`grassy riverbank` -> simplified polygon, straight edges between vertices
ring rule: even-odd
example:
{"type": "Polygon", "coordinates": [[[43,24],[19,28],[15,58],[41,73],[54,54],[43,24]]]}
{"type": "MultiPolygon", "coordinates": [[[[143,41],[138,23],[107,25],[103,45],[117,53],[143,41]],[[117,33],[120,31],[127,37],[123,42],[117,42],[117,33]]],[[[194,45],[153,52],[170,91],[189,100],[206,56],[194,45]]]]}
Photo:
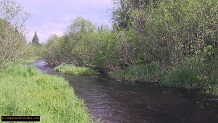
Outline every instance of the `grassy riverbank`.
{"type": "Polygon", "coordinates": [[[77,67],[74,65],[68,64],[64,64],[66,65],[62,65],[55,67],[55,70],[60,72],[63,73],[77,75],[97,75],[98,73],[92,69],[84,67],[77,67]]]}
{"type": "MultiPolygon", "coordinates": [[[[191,90],[195,89],[199,90],[203,93],[218,95],[218,71],[212,67],[209,70],[208,65],[201,67],[197,67],[199,66],[191,64],[189,65],[185,64],[185,65],[181,63],[181,64],[174,66],[173,66],[167,70],[163,70],[160,65],[161,64],[156,63],[152,63],[150,64],[142,64],[134,66],[130,66],[123,69],[122,70],[114,71],[108,73],[109,77],[118,80],[123,80],[133,82],[154,82],[164,86],[178,87],[185,88],[191,90]],[[201,74],[203,73],[209,73],[207,74],[201,74]]],[[[78,75],[96,75],[97,73],[93,70],[88,68],[82,67],[77,67],[73,65],[67,64],[63,65],[60,65],[54,69],[63,73],[78,75]]]]}
{"type": "Polygon", "coordinates": [[[7,115],[14,116],[12,115],[31,116],[37,115],[41,116],[41,123],[67,122],[85,123],[91,122],[90,117],[87,112],[83,102],[76,97],[73,90],[64,79],[56,76],[47,75],[39,73],[39,71],[34,67],[30,66],[26,66],[19,64],[21,65],[15,65],[10,68],[3,68],[0,72],[0,98],[1,96],[0,103],[0,115],[7,115]]]}
{"type": "Polygon", "coordinates": [[[167,70],[165,70],[161,69],[160,65],[156,64],[143,64],[139,65],[127,67],[121,70],[113,72],[109,72],[109,76],[114,79],[119,80],[124,80],[134,82],[157,82],[161,85],[166,86],[178,87],[185,88],[190,90],[195,89],[199,90],[203,93],[213,94],[214,95],[218,95],[218,70],[214,69],[215,67],[211,66],[211,68],[208,68],[208,65],[205,64],[204,66],[200,67],[196,66],[182,65],[177,65],[172,67],[167,70]],[[201,74],[203,73],[208,73],[206,74],[201,74]]]}

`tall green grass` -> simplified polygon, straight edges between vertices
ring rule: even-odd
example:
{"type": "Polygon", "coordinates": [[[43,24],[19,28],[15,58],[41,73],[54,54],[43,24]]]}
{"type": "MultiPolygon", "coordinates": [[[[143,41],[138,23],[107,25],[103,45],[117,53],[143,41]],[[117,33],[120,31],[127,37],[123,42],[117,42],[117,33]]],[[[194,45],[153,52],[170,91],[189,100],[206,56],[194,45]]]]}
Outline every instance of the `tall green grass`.
{"type": "Polygon", "coordinates": [[[170,70],[169,70],[163,78],[164,78],[162,84],[170,86],[180,87],[189,88],[189,89],[194,88],[198,86],[200,86],[200,80],[199,75],[197,70],[196,72],[196,70],[186,66],[178,66],[174,68],[170,70]]]}
{"type": "Polygon", "coordinates": [[[0,71],[0,88],[1,86],[0,93],[0,115],[21,116],[35,116],[33,115],[41,116],[41,122],[44,123],[87,123],[92,122],[83,102],[76,97],[73,90],[64,79],[56,76],[41,74],[37,70],[36,68],[29,66],[19,65],[15,65],[7,70],[5,69],[0,71]]]}
{"type": "Polygon", "coordinates": [[[179,87],[189,89],[197,89],[204,93],[212,94],[214,95],[218,95],[218,70],[214,68],[203,67],[202,68],[197,65],[199,64],[195,64],[191,63],[190,65],[185,64],[181,64],[174,66],[173,66],[169,69],[165,71],[163,71],[158,63],[155,63],[151,64],[143,64],[135,66],[130,66],[118,71],[113,72],[109,72],[109,76],[117,80],[137,81],[148,82],[158,82],[163,85],[166,86],[179,87]],[[206,72],[207,72],[207,75],[201,74],[206,72]]]}
{"type": "Polygon", "coordinates": [[[110,72],[109,75],[110,77],[121,80],[134,81],[144,81],[148,82],[151,81],[155,81],[154,78],[158,78],[160,73],[159,74],[160,70],[160,65],[158,63],[155,63],[151,64],[143,64],[135,66],[126,67],[125,69],[115,72],[110,72]]]}
{"type": "Polygon", "coordinates": [[[36,59],[40,58],[38,57],[30,57],[28,58],[22,59],[18,59],[15,61],[16,63],[25,64],[30,63],[36,61],[36,59]]]}
{"type": "Polygon", "coordinates": [[[66,65],[61,65],[57,67],[55,67],[55,70],[60,72],[63,73],[77,75],[97,75],[98,73],[92,69],[84,67],[76,67],[75,65],[69,64],[64,64],[66,65]]]}
{"type": "Polygon", "coordinates": [[[212,67],[214,68],[208,68],[209,70],[208,75],[204,76],[202,86],[203,84],[203,91],[207,93],[212,93],[210,94],[218,95],[218,69],[215,68],[217,67],[212,67]]]}
{"type": "Polygon", "coordinates": [[[218,95],[218,70],[214,67],[215,68],[210,67],[210,68],[204,64],[201,67],[194,64],[188,65],[180,64],[173,67],[172,67],[162,76],[163,80],[161,83],[164,85],[176,87],[180,87],[190,89],[196,89],[200,90],[204,93],[212,94],[214,95],[218,95]]]}

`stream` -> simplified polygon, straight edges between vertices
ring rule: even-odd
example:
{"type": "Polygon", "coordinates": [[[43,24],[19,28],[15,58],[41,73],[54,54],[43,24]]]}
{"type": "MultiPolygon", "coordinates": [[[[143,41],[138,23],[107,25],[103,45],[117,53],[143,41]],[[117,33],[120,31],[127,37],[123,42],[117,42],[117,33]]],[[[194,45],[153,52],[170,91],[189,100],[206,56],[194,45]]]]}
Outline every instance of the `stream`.
{"type": "Polygon", "coordinates": [[[100,119],[100,122],[105,123],[218,123],[218,96],[213,96],[209,95],[201,94],[184,89],[168,87],[159,86],[155,84],[142,83],[119,82],[100,76],[96,77],[84,76],[77,76],[55,72],[51,66],[47,65],[43,59],[38,59],[37,61],[31,64],[37,67],[41,71],[39,72],[60,76],[66,79],[73,88],[77,97],[83,100],[89,112],[93,117],[94,121],[100,119]]]}

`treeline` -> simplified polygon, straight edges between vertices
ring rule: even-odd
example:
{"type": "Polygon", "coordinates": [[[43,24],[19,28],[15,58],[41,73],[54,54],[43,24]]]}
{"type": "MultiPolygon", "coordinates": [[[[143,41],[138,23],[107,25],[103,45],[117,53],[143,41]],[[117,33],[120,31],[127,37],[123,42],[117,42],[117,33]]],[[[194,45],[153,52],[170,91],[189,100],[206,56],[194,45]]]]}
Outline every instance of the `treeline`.
{"type": "Polygon", "coordinates": [[[47,50],[45,54],[46,56],[47,61],[51,64],[57,65],[63,63],[67,63],[74,64],[80,66],[98,67],[102,66],[106,67],[107,66],[111,68],[112,68],[114,64],[117,64],[117,61],[113,61],[115,60],[116,51],[118,51],[118,47],[116,50],[117,45],[116,38],[114,34],[107,26],[103,26],[96,28],[96,26],[92,24],[92,22],[88,20],[86,20],[81,17],[77,17],[73,22],[68,28],[67,30],[68,30],[65,35],[61,37],[57,37],[56,35],[51,36],[48,40],[45,46],[47,50]]]}
{"type": "Polygon", "coordinates": [[[51,36],[45,45],[46,49],[44,52],[44,56],[50,64],[59,65],[57,64],[67,63],[101,69],[108,71],[118,71],[116,77],[124,79],[128,78],[128,74],[135,75],[135,77],[130,77],[132,81],[138,79],[138,80],[147,81],[154,80],[169,85],[191,88],[203,88],[207,90],[214,88],[218,90],[218,25],[218,1],[214,0],[131,0],[114,0],[115,7],[112,10],[113,29],[112,30],[104,26],[96,27],[92,22],[81,17],[76,18],[68,28],[68,30],[63,37],[51,36]],[[145,64],[143,69],[136,67],[145,64]],[[144,76],[145,74],[149,76],[144,76]]]}

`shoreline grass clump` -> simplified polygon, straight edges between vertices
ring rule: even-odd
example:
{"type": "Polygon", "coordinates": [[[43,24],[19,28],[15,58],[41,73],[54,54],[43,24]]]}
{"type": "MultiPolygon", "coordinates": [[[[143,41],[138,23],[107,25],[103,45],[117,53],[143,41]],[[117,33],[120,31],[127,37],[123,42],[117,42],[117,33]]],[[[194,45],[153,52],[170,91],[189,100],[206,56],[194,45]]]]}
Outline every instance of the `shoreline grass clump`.
{"type": "Polygon", "coordinates": [[[30,66],[18,65],[14,65],[13,67],[7,70],[0,70],[0,88],[1,86],[0,93],[0,114],[7,116],[7,115],[12,116],[41,116],[41,123],[47,123],[62,122],[71,123],[75,122],[78,123],[87,123],[92,122],[90,117],[83,102],[76,97],[73,89],[69,86],[68,82],[63,79],[63,78],[51,75],[42,74],[37,71],[35,67],[30,66]]]}
{"type": "Polygon", "coordinates": [[[163,78],[164,78],[162,84],[169,86],[179,87],[188,88],[186,89],[198,88],[199,84],[200,86],[200,81],[198,71],[190,67],[182,66],[178,66],[173,69],[169,70],[163,78]]]}
{"type": "Polygon", "coordinates": [[[203,61],[201,64],[193,59],[187,59],[169,68],[162,76],[162,82],[161,82],[163,85],[175,87],[180,87],[185,88],[191,90],[199,90],[200,92],[214,95],[218,95],[218,71],[216,68],[216,64],[213,62],[203,61]]]}
{"type": "Polygon", "coordinates": [[[143,64],[134,66],[130,66],[125,68],[122,70],[114,72],[109,72],[109,76],[112,78],[119,80],[133,81],[146,82],[152,81],[152,82],[156,81],[154,79],[154,77],[158,78],[159,74],[158,72],[160,69],[160,65],[156,63],[152,63],[154,64],[143,64]]]}
{"type": "Polygon", "coordinates": [[[94,70],[90,68],[84,67],[78,67],[74,65],[70,64],[63,64],[65,65],[61,65],[54,68],[55,70],[60,72],[63,73],[77,75],[97,75],[98,73],[94,70]]]}

